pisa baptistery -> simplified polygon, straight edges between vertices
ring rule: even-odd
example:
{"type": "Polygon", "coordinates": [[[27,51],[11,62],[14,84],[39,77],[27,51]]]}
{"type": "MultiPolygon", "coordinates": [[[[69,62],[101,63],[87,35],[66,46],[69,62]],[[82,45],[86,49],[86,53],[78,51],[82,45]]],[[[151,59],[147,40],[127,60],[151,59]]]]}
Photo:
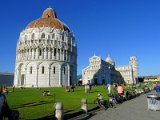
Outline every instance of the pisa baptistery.
{"type": "Polygon", "coordinates": [[[56,12],[51,8],[47,8],[43,13],[41,18],[35,20],[29,23],[27,27],[21,32],[17,43],[16,56],[15,74],[14,79],[14,83],[15,87],[46,87],[63,86],[67,86],[76,84],[77,74],[77,48],[74,36],[73,34],[67,26],[57,18],[56,12]]]}

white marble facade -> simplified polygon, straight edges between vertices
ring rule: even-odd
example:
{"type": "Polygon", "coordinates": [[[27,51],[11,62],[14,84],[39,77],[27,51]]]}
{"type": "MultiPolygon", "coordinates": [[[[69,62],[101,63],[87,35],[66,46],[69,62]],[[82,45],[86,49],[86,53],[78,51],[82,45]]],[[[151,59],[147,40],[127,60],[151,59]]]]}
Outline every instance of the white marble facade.
{"type": "Polygon", "coordinates": [[[26,28],[26,29],[21,32],[20,35],[18,42],[17,41],[16,58],[15,72],[14,85],[17,87],[41,87],[64,86],[73,85],[76,83],[77,73],[77,48],[74,36],[72,32],[70,31],[68,27],[56,18],[50,18],[54,15],[56,16],[55,10],[54,12],[52,8],[47,8],[44,12],[42,18],[41,18],[37,20],[39,22],[33,23],[36,25],[31,25],[29,24],[26,28]],[[47,16],[47,18],[44,17],[47,16]]]}
{"type": "Polygon", "coordinates": [[[124,80],[126,84],[133,84],[134,83],[135,84],[137,82],[138,78],[138,64],[137,57],[136,56],[132,56],[131,55],[130,60],[128,65],[117,66],[115,67],[117,71],[119,71],[123,77],[124,80]]]}
{"type": "Polygon", "coordinates": [[[83,69],[82,72],[82,78],[83,84],[91,83],[92,84],[106,84],[111,83],[109,84],[116,83],[122,83],[131,84],[135,83],[137,78],[138,78],[138,65],[137,58],[134,56],[130,57],[130,61],[129,65],[119,66],[115,66],[115,62],[111,56],[108,56],[106,60],[105,61],[103,60],[99,57],[95,55],[89,59],[89,66],[83,69]]]}

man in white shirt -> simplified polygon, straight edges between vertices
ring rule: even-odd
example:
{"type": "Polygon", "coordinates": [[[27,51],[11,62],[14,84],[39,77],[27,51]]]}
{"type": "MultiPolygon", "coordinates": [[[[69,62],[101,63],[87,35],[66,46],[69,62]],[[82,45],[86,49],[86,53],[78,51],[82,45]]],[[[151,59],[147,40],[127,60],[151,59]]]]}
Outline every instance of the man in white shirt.
{"type": "Polygon", "coordinates": [[[106,85],[108,86],[108,92],[110,95],[111,91],[111,85],[110,84],[106,85]]]}

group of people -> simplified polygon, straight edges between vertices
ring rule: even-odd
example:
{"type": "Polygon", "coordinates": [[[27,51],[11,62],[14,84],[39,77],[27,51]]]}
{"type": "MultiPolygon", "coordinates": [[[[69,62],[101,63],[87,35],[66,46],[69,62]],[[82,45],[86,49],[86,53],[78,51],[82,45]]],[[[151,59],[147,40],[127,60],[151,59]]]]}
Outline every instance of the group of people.
{"type": "Polygon", "coordinates": [[[66,86],[66,92],[74,92],[74,88],[76,88],[72,85],[68,86],[66,86]]]}
{"type": "MultiPolygon", "coordinates": [[[[111,92],[111,91],[115,91],[113,92],[117,94],[120,96],[124,94],[124,90],[122,86],[118,83],[114,83],[113,86],[114,86],[113,90],[112,87],[109,83],[107,86],[109,95],[111,92]]],[[[103,99],[103,96],[99,93],[98,93],[97,97],[97,101],[99,105],[99,106],[104,107],[102,108],[106,109],[105,103],[103,99]]]]}
{"type": "Polygon", "coordinates": [[[44,91],[43,94],[43,96],[50,96],[50,92],[48,91],[44,91]]]}

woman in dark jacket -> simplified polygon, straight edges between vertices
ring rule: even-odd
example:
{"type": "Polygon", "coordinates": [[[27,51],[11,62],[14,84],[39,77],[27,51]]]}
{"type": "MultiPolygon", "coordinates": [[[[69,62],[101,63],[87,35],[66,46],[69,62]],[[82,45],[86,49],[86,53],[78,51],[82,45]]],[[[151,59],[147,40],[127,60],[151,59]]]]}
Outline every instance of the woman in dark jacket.
{"type": "Polygon", "coordinates": [[[6,87],[2,86],[1,85],[0,92],[0,120],[2,120],[4,116],[5,117],[6,117],[10,120],[11,120],[11,113],[12,113],[8,105],[5,94],[4,93],[4,88],[6,87]]]}

